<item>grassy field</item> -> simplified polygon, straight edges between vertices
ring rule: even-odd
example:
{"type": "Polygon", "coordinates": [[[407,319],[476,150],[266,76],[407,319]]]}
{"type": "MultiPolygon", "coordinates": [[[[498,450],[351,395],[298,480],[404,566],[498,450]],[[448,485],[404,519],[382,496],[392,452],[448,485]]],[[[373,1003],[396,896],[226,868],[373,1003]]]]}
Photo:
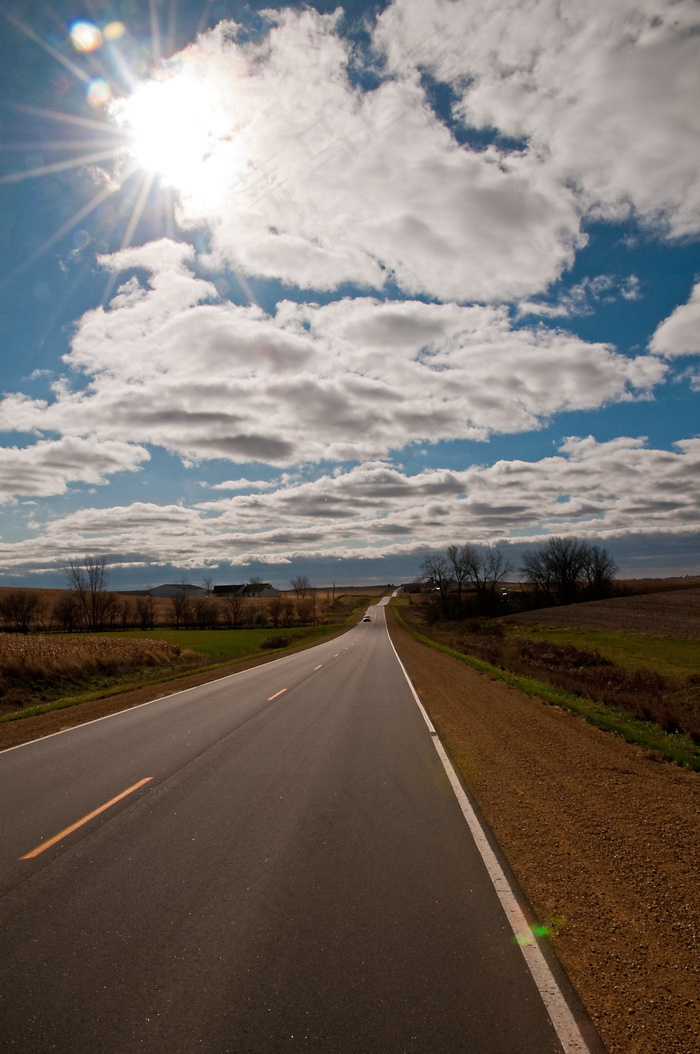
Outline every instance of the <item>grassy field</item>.
{"type": "Polygon", "coordinates": [[[188,650],[224,662],[228,662],[250,657],[270,648],[265,647],[264,642],[279,639],[279,648],[315,640],[344,628],[344,622],[317,626],[229,630],[225,629],[201,630],[190,629],[180,630],[160,628],[144,631],[113,632],[105,635],[117,639],[153,639],[178,645],[182,651],[188,650]]]}
{"type": "Polygon", "coordinates": [[[691,676],[700,674],[700,640],[663,637],[602,630],[554,629],[549,627],[507,626],[505,634],[535,641],[548,641],[559,646],[571,645],[581,650],[598,653],[618,665],[630,669],[647,669],[679,682],[691,676]]]}

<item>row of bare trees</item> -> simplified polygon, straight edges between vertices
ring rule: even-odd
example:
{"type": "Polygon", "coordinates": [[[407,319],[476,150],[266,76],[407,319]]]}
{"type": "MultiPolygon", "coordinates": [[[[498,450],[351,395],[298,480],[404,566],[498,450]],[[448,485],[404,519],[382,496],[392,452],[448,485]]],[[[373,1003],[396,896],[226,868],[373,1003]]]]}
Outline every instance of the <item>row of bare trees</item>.
{"type": "Polygon", "coordinates": [[[521,572],[533,589],[537,598],[547,604],[570,604],[581,600],[604,599],[611,595],[613,581],[618,570],[617,564],[605,548],[573,538],[551,537],[539,548],[525,554],[522,561],[521,572]]]}
{"type": "Polygon", "coordinates": [[[46,632],[61,630],[67,632],[112,628],[121,629],[137,628],[142,629],[153,629],[154,621],[153,601],[148,597],[123,597],[107,592],[101,599],[99,620],[88,623],[80,597],[71,591],[62,592],[52,603],[33,590],[23,590],[19,589],[0,594],[0,628],[5,631],[27,634],[31,629],[46,632]]]}
{"type": "Polygon", "coordinates": [[[153,598],[148,595],[131,596],[110,592],[107,588],[106,559],[88,556],[81,561],[71,561],[66,570],[67,590],[60,593],[51,604],[35,590],[16,590],[0,593],[0,627],[6,631],[26,633],[32,629],[94,632],[107,629],[152,629],[157,621],[165,621],[177,628],[201,628],[285,627],[314,624],[324,619],[326,598],[312,588],[308,577],[300,576],[291,582],[294,598],[288,593],[262,601],[235,594],[213,597],[211,582],[206,580],[206,595],[193,596],[190,588],[183,580],[166,606],[157,613],[153,598]]]}
{"type": "MultiPolygon", "coordinates": [[[[581,600],[602,599],[611,595],[613,581],[618,569],[614,560],[604,547],[572,538],[551,537],[546,543],[524,555],[519,570],[523,580],[531,586],[527,593],[520,593],[524,607],[574,603],[581,600]]],[[[498,547],[481,547],[465,544],[448,546],[444,552],[427,554],[421,565],[422,578],[434,597],[439,615],[445,618],[463,618],[469,615],[495,615],[503,612],[503,586],[514,570],[513,564],[498,547]]]]}
{"type": "Polygon", "coordinates": [[[276,628],[312,624],[322,620],[325,610],[325,602],[313,589],[306,595],[293,598],[286,594],[262,601],[235,594],[226,594],[221,597],[188,595],[184,589],[178,589],[177,593],[171,600],[173,625],[177,628],[199,628],[203,629],[221,627],[236,629],[247,627],[262,628],[272,626],[276,628]]]}
{"type": "Polygon", "coordinates": [[[501,594],[501,585],[512,570],[512,565],[500,549],[493,547],[477,547],[469,544],[459,545],[450,545],[444,553],[427,554],[421,565],[422,578],[431,589],[436,599],[440,615],[445,618],[462,618],[471,613],[484,615],[495,614],[501,594]]]}

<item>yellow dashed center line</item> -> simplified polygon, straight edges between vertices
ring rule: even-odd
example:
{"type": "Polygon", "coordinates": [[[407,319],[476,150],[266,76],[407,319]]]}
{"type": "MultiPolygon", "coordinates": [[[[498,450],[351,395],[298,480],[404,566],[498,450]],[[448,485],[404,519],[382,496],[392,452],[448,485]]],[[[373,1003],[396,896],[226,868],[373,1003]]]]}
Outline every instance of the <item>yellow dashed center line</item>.
{"type": "Polygon", "coordinates": [[[273,700],[282,694],[287,691],[287,688],[283,688],[272,696],[268,698],[267,702],[268,701],[272,701],[273,700]]]}
{"type": "Polygon", "coordinates": [[[21,857],[22,860],[33,858],[52,846],[99,814],[107,809],[151,780],[154,777],[146,777],[128,788],[113,798],[49,839],[43,842],[33,850],[21,857]]]}

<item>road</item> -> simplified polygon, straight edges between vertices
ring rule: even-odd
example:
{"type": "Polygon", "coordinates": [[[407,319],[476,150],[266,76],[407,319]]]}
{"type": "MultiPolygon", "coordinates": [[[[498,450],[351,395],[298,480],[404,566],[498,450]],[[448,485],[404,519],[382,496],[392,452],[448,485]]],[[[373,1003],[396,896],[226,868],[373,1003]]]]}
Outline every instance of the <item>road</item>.
{"type": "Polygon", "coordinates": [[[0,1031],[2,1050],[30,1054],[191,1054],[272,1054],[296,1050],[327,1054],[548,1054],[593,1050],[557,1034],[469,829],[386,631],[383,607],[376,607],[371,621],[317,647],[0,754],[3,837],[0,846],[0,1031]]]}

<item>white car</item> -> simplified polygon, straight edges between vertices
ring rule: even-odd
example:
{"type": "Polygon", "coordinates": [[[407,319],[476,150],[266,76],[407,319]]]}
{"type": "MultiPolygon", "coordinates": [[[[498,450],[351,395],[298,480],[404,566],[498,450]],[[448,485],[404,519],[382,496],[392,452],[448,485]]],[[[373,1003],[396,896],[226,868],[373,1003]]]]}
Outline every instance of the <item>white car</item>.
{"type": "Polygon", "coordinates": [[[362,620],[364,622],[371,622],[371,618],[369,615],[365,615],[362,620]]]}

